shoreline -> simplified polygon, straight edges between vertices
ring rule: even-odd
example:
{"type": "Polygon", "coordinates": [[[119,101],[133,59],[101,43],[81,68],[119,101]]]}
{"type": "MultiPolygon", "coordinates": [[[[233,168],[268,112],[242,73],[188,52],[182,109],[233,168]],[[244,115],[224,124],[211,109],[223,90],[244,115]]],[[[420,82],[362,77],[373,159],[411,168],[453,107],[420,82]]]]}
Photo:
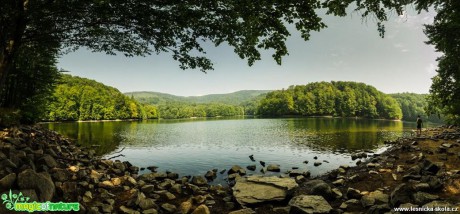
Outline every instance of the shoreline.
{"type": "MultiPolygon", "coordinates": [[[[425,131],[426,136],[415,138],[403,138],[389,143],[389,148],[380,154],[373,154],[370,158],[363,154],[355,158],[360,160],[357,166],[345,166],[311,179],[308,172],[292,170],[287,174],[280,172],[276,181],[268,181],[253,175],[245,179],[246,169],[235,166],[225,172],[232,184],[229,188],[218,185],[208,185],[206,178],[211,178],[220,172],[210,170],[205,176],[181,177],[175,172],[156,172],[156,168],[151,168],[152,172],[138,176],[139,168],[127,162],[100,159],[92,149],[77,146],[67,138],[48,130],[35,126],[21,126],[0,131],[0,195],[10,190],[19,191],[38,202],[53,201],[80,202],[80,213],[212,213],[231,213],[247,207],[246,213],[303,213],[302,203],[296,200],[316,200],[325,206],[311,209],[326,209],[332,213],[374,211],[378,213],[390,212],[393,208],[403,206],[421,206],[432,203],[449,207],[460,207],[460,129],[456,127],[432,128],[425,131]],[[280,188],[267,192],[280,192],[285,193],[281,200],[279,196],[267,197],[265,201],[249,201],[240,194],[253,187],[271,188],[275,185],[280,188]]],[[[0,213],[8,213],[3,203],[0,207],[0,213]]]]}

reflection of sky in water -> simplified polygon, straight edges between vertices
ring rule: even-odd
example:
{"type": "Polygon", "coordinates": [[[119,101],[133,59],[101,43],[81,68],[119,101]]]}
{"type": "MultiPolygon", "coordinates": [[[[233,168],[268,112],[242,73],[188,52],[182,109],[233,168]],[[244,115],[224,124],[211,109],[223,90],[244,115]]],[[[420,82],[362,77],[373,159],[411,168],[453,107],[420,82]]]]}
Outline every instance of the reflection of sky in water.
{"type": "Polygon", "coordinates": [[[251,119],[209,120],[185,120],[137,122],[72,123],[47,125],[52,129],[76,139],[81,144],[86,145],[99,144],[103,153],[108,153],[105,157],[111,157],[116,147],[121,148],[126,147],[122,153],[126,157],[120,157],[121,160],[127,160],[137,166],[144,167],[153,165],[158,166],[160,171],[169,170],[184,175],[203,175],[209,170],[216,168],[220,170],[229,168],[233,165],[239,165],[243,167],[252,164],[257,164],[257,174],[260,169],[259,159],[269,163],[281,164],[282,173],[294,167],[310,170],[315,175],[334,169],[343,164],[353,165],[350,154],[363,151],[383,151],[383,140],[392,140],[402,136],[404,132],[414,128],[414,124],[395,121],[318,118],[298,118],[294,119],[251,119]],[[318,167],[313,167],[313,162],[326,160],[330,163],[324,163],[318,167]],[[253,162],[247,157],[252,154],[258,162],[253,162]],[[319,156],[318,160],[314,160],[313,156],[319,156]],[[309,160],[309,164],[303,164],[305,160],[309,160]]]}

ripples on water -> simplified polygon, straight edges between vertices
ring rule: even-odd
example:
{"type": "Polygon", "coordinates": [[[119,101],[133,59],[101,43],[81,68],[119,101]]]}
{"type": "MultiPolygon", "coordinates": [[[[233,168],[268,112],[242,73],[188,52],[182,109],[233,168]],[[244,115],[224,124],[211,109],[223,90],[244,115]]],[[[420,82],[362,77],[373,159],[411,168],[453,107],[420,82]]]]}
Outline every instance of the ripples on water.
{"type": "MultiPolygon", "coordinates": [[[[269,163],[281,164],[282,173],[294,167],[310,171],[314,176],[336,168],[343,164],[355,165],[349,155],[358,152],[365,151],[382,152],[385,148],[383,141],[388,140],[393,140],[406,135],[415,127],[415,123],[407,123],[396,121],[353,119],[320,118],[266,119],[239,119],[219,119],[171,120],[132,122],[53,123],[43,125],[49,128],[75,139],[82,145],[99,145],[97,153],[111,158],[113,152],[124,147],[122,161],[126,160],[139,167],[158,166],[160,171],[168,170],[184,175],[203,175],[210,169],[228,169],[233,165],[239,165],[243,167],[253,164],[257,164],[257,170],[252,174],[258,174],[260,169],[259,159],[269,163]],[[313,167],[313,161],[328,161],[317,167],[313,167]],[[253,162],[247,157],[252,154],[258,162],[253,162]],[[309,164],[303,164],[305,160],[309,160],[309,164]],[[318,160],[314,160],[313,156],[318,156],[318,160]]],[[[215,183],[223,182],[220,173],[215,183]]]]}

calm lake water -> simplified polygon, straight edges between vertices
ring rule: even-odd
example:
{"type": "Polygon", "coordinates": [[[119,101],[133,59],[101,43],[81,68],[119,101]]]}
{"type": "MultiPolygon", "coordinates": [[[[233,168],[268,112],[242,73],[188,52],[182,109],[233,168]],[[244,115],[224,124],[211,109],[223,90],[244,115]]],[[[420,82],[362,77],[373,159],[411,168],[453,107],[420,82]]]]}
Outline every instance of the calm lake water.
{"type": "MultiPolygon", "coordinates": [[[[228,169],[233,165],[239,165],[243,167],[253,164],[257,164],[257,170],[251,174],[259,174],[261,167],[258,160],[263,160],[268,164],[273,163],[281,165],[281,174],[295,166],[301,169],[309,170],[314,176],[336,168],[343,164],[355,165],[355,161],[351,161],[351,154],[365,151],[378,153],[385,150],[384,141],[396,139],[407,134],[416,127],[415,123],[409,123],[398,121],[331,118],[295,118],[261,119],[229,118],[231,119],[205,119],[99,122],[46,123],[42,125],[75,140],[84,146],[99,145],[96,149],[98,153],[108,158],[120,154],[125,155],[116,159],[126,160],[139,167],[158,166],[158,171],[172,171],[184,175],[204,175],[208,170],[215,169],[221,170],[228,169]],[[316,167],[312,166],[315,161],[324,162],[321,166],[316,167]],[[248,156],[252,154],[257,161],[253,163],[248,156]],[[115,153],[123,148],[122,153],[115,153]],[[313,160],[316,155],[318,160],[313,160]],[[303,164],[307,160],[309,164],[303,164]]],[[[218,172],[219,176],[214,183],[223,183],[222,177],[218,172]]]]}

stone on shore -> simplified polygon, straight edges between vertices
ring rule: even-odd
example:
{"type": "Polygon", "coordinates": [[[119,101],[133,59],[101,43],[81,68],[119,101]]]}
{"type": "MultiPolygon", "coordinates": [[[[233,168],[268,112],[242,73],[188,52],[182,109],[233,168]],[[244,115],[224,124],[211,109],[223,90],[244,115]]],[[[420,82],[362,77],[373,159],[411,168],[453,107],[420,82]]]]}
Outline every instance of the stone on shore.
{"type": "Polygon", "coordinates": [[[40,202],[41,201],[45,201],[43,202],[49,201],[53,198],[55,191],[55,186],[52,180],[51,181],[51,176],[45,172],[39,173],[37,173],[31,169],[27,169],[18,174],[18,185],[20,189],[34,189],[39,195],[40,202]]]}
{"type": "Polygon", "coordinates": [[[321,196],[313,195],[301,195],[293,198],[289,201],[289,205],[291,206],[291,210],[290,213],[302,214],[323,213],[329,213],[332,209],[331,205],[321,196]]]}
{"type": "Polygon", "coordinates": [[[250,165],[246,167],[247,169],[251,171],[255,171],[256,169],[256,165],[250,165]]]}
{"type": "Polygon", "coordinates": [[[239,203],[244,206],[246,205],[274,201],[280,201],[284,200],[291,190],[298,186],[294,179],[290,178],[269,177],[257,176],[248,176],[250,177],[237,179],[235,186],[233,188],[233,194],[237,201],[239,203]]]}
{"type": "Polygon", "coordinates": [[[209,208],[205,205],[204,204],[199,206],[191,213],[194,214],[210,214],[210,212],[209,208]]]}
{"type": "Polygon", "coordinates": [[[207,180],[201,176],[194,176],[192,179],[191,183],[198,186],[203,186],[207,184],[207,180]]]}
{"type": "Polygon", "coordinates": [[[16,180],[16,175],[15,173],[11,173],[0,179],[0,192],[4,191],[5,190],[11,189],[12,186],[16,180]]]}
{"type": "Polygon", "coordinates": [[[232,168],[228,170],[228,174],[230,175],[231,174],[238,173],[240,175],[244,175],[246,174],[246,170],[243,168],[237,165],[233,165],[235,166],[232,166],[232,168]]]}
{"type": "Polygon", "coordinates": [[[280,165],[276,164],[269,164],[267,167],[267,171],[278,172],[280,172],[280,165]]]}
{"type": "Polygon", "coordinates": [[[306,182],[304,185],[307,190],[307,193],[310,195],[318,195],[323,197],[329,200],[329,199],[333,199],[337,197],[335,193],[334,194],[331,188],[327,183],[322,180],[313,180],[306,182]]]}

